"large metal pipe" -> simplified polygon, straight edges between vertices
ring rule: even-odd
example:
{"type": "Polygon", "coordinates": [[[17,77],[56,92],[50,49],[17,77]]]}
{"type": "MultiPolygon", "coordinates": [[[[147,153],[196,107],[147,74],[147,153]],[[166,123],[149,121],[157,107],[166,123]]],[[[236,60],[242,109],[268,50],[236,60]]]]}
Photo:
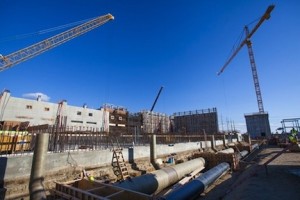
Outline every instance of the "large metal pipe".
{"type": "Polygon", "coordinates": [[[205,166],[205,160],[202,158],[198,158],[189,161],[172,166],[167,167],[144,175],[126,180],[122,182],[116,183],[115,186],[147,194],[157,193],[169,186],[179,181],[188,174],[192,172],[198,168],[201,168],[205,166]]]}
{"type": "Polygon", "coordinates": [[[240,159],[246,156],[249,152],[246,150],[241,151],[238,155],[238,159],[240,159]]]}
{"type": "Polygon", "coordinates": [[[216,152],[218,153],[222,153],[229,154],[234,153],[234,149],[233,148],[230,148],[216,152]]]}
{"type": "Polygon", "coordinates": [[[255,145],[254,143],[251,147],[251,151],[257,148],[259,148],[259,146],[257,142],[255,145]]]}
{"type": "Polygon", "coordinates": [[[37,134],[32,163],[32,164],[29,187],[30,197],[31,200],[43,200],[47,198],[43,182],[44,180],[44,164],[46,159],[48,147],[49,134],[48,133],[45,133],[41,134],[37,134]]]}
{"type": "Polygon", "coordinates": [[[209,170],[197,178],[186,184],[182,186],[182,187],[175,191],[170,193],[164,197],[162,197],[162,199],[167,200],[188,200],[198,198],[201,193],[211,184],[216,180],[223,174],[229,170],[230,166],[228,163],[222,163],[209,170]]]}

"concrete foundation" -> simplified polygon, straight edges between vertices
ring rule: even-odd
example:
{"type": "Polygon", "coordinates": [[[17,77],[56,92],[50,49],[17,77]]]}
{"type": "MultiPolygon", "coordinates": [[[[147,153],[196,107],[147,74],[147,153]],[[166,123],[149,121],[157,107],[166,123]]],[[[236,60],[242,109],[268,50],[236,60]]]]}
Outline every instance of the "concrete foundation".
{"type": "MultiPolygon", "coordinates": [[[[104,150],[90,151],[72,151],[60,153],[47,153],[47,158],[45,161],[45,173],[46,171],[45,182],[48,188],[53,188],[55,185],[54,181],[58,181],[62,182],[72,180],[77,177],[82,169],[85,169],[95,171],[95,177],[106,176],[113,176],[111,164],[112,160],[112,152],[109,148],[104,150]]],[[[13,199],[20,194],[28,194],[29,179],[30,175],[32,160],[32,154],[25,154],[27,155],[16,156],[0,157],[0,182],[6,190],[5,199],[13,199]]],[[[151,167],[149,155],[150,155],[150,146],[135,146],[130,148],[123,148],[123,155],[126,161],[132,163],[132,169],[142,171],[146,171],[147,169],[140,167],[139,164],[146,165],[150,168],[151,167]]],[[[156,150],[157,158],[164,158],[171,154],[179,155],[188,152],[199,151],[201,145],[205,147],[205,141],[198,142],[180,143],[169,145],[156,145],[156,150]]],[[[215,140],[216,146],[223,146],[223,140],[215,140]]],[[[207,142],[209,149],[211,146],[210,142],[207,142]]]]}

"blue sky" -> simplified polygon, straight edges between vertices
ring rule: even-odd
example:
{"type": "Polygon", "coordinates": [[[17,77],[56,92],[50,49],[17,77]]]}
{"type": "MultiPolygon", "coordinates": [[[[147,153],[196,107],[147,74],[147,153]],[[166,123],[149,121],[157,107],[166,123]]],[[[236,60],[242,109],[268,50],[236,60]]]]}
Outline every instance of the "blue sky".
{"type": "Polygon", "coordinates": [[[287,118],[300,117],[299,90],[300,58],[299,54],[300,50],[300,3],[296,0],[283,1],[253,0],[200,0],[162,0],[144,1],[132,0],[122,1],[92,0],[82,1],[78,0],[44,1],[0,0],[1,29],[0,34],[0,54],[6,55],[59,33],[63,30],[21,39],[15,39],[20,35],[35,32],[110,13],[116,18],[102,26],[55,48],[0,73],[0,90],[10,89],[12,96],[19,97],[33,93],[42,93],[49,97],[51,102],[58,102],[63,99],[67,100],[69,105],[80,106],[85,103],[91,108],[99,108],[104,102],[126,107],[131,112],[150,109],[159,89],[163,84],[164,88],[154,110],[171,115],[178,112],[216,107],[219,115],[220,129],[227,129],[226,121],[233,121],[236,128],[242,131],[246,130],[244,114],[258,111],[254,87],[247,49],[245,45],[220,77],[216,75],[228,57],[244,26],[261,16],[270,4],[276,4],[269,20],[264,22],[252,38],[253,48],[262,94],[265,111],[269,113],[272,132],[279,126],[282,119],[287,118]]]}

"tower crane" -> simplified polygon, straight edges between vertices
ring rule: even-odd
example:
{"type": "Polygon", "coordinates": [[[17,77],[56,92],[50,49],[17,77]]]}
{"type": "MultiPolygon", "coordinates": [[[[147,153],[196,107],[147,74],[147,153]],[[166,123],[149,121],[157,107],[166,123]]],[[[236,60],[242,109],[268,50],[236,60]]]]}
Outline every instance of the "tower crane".
{"type": "Polygon", "coordinates": [[[264,21],[269,19],[270,18],[270,14],[274,8],[275,7],[274,5],[270,5],[265,12],[253,29],[250,32],[247,26],[244,28],[246,35],[245,39],[243,40],[224,65],[221,69],[217,74],[220,75],[225,69],[237,54],[244,45],[246,44],[248,48],[248,52],[250,60],[251,67],[253,78],[255,89],[257,100],[259,111],[259,113],[264,113],[264,110],[262,97],[259,82],[253,51],[252,46],[251,38],[264,21]]]}
{"type": "Polygon", "coordinates": [[[90,31],[104,24],[110,20],[114,19],[114,17],[110,14],[105,14],[107,15],[100,16],[95,18],[75,27],[56,35],[37,43],[32,45],[5,56],[0,55],[0,72],[12,67],[13,66],[27,60],[40,54],[48,50],[58,46],[74,38],[90,31]]]}

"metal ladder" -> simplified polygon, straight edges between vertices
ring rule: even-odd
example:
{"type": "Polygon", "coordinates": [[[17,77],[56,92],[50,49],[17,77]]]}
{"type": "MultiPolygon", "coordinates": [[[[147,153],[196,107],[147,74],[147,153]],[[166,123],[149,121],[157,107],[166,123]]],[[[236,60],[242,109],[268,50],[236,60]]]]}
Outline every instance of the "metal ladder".
{"type": "Polygon", "coordinates": [[[112,161],[112,165],[114,174],[117,176],[117,180],[120,181],[124,180],[129,177],[129,173],[126,165],[125,160],[123,156],[122,151],[123,150],[120,146],[118,140],[114,140],[117,141],[117,147],[115,148],[112,139],[111,141],[113,154],[112,161]]]}

